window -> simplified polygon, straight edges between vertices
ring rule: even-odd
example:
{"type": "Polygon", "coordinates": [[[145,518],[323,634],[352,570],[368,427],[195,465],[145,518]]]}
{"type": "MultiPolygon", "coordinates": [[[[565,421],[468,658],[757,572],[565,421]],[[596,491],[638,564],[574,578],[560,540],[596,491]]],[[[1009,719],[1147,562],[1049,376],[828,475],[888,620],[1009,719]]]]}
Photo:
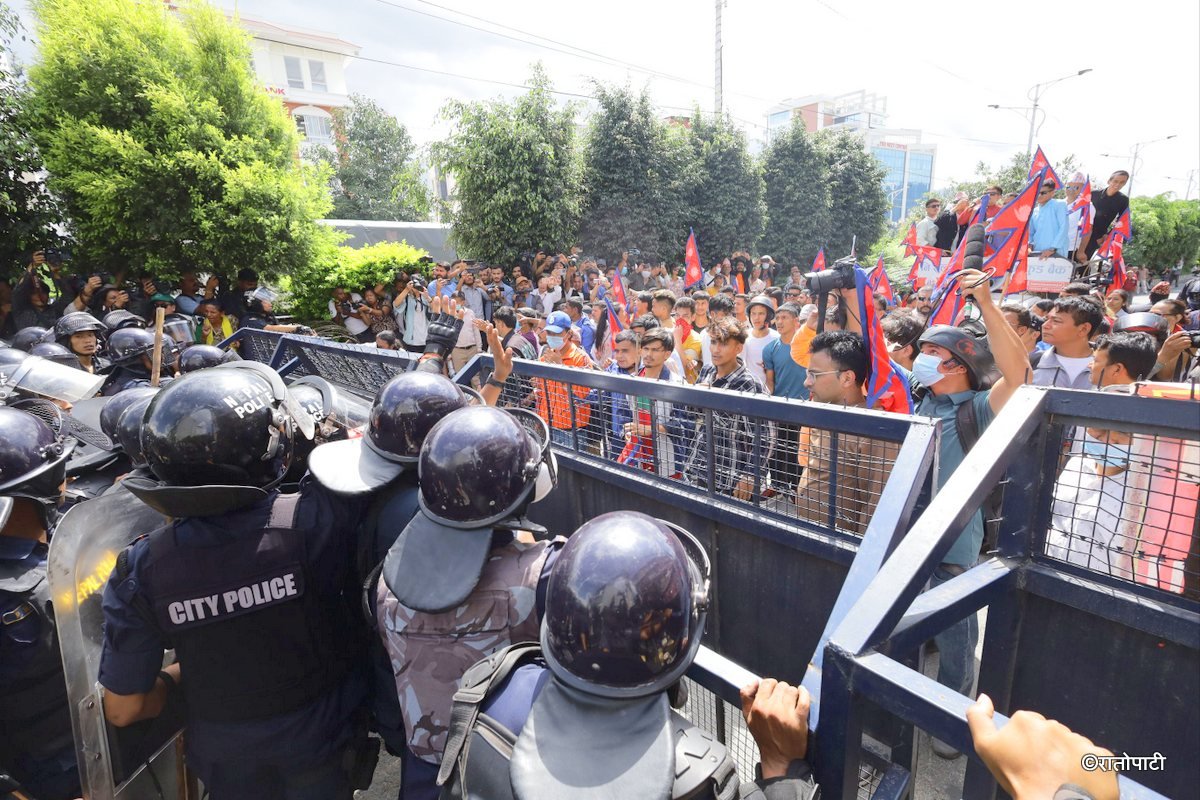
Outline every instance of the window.
{"type": "Polygon", "coordinates": [[[768,128],[771,129],[787,125],[790,120],[792,111],[788,110],[776,112],[768,116],[768,128]]]}
{"type": "Polygon", "coordinates": [[[301,89],[305,88],[300,59],[297,57],[285,56],[284,60],[288,86],[291,88],[301,89]]]}
{"type": "Polygon", "coordinates": [[[295,119],[298,132],[304,137],[307,142],[315,144],[332,144],[333,140],[331,124],[331,118],[313,115],[309,115],[296,115],[295,119]]]}
{"type": "Polygon", "coordinates": [[[310,59],[308,63],[312,90],[324,92],[328,90],[326,79],[324,62],[310,59]]]}

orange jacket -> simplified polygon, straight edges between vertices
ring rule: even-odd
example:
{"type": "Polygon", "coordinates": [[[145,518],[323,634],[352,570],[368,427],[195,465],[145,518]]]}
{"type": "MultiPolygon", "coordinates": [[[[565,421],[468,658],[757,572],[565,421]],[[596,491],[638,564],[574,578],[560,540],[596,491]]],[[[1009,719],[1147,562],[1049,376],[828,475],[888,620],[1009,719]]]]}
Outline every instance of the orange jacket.
{"type": "MultiPolygon", "coordinates": [[[[551,428],[563,430],[586,427],[590,418],[590,405],[585,402],[591,390],[586,386],[574,385],[572,390],[576,398],[574,406],[574,425],[572,425],[571,403],[567,395],[568,387],[565,383],[532,378],[536,391],[537,409],[539,416],[548,421],[551,428]]],[[[592,363],[584,351],[572,341],[562,355],[562,365],[587,369],[592,368],[592,363]]],[[[538,360],[548,363],[544,356],[538,360]]]]}

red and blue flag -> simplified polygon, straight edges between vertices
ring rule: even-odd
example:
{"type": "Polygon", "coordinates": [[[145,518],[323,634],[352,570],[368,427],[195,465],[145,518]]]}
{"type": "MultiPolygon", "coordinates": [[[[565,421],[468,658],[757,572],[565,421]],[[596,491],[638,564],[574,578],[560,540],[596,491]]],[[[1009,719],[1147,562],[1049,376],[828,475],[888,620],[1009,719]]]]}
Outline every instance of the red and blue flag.
{"type": "Polygon", "coordinates": [[[624,330],[623,326],[620,321],[618,313],[610,298],[606,294],[604,301],[607,307],[607,311],[609,319],[609,328],[615,333],[624,330]]]}
{"type": "Polygon", "coordinates": [[[920,246],[917,240],[916,225],[914,222],[910,227],[908,232],[901,243],[905,246],[905,256],[910,256],[917,255],[917,248],[920,246]]]}
{"type": "Polygon", "coordinates": [[[1027,250],[1028,246],[1027,234],[1039,187],[1046,177],[1043,171],[1032,177],[1021,191],[993,217],[988,225],[985,237],[984,269],[992,268],[995,276],[1003,276],[1010,272],[1027,250]]]}
{"type": "Polygon", "coordinates": [[[1123,240],[1128,241],[1132,239],[1132,234],[1130,209],[1126,208],[1124,212],[1119,216],[1110,229],[1110,233],[1113,237],[1120,236],[1123,240]]]}
{"type": "Polygon", "coordinates": [[[890,305],[894,305],[896,301],[895,296],[886,272],[883,256],[881,254],[875,267],[869,274],[869,284],[873,292],[877,294],[882,294],[887,300],[890,305]]]}
{"type": "Polygon", "coordinates": [[[686,268],[684,282],[685,292],[703,281],[703,273],[694,229],[690,229],[690,234],[685,247],[685,264],[686,268]]]}
{"type": "Polygon", "coordinates": [[[826,261],[823,249],[821,247],[812,265],[811,272],[819,272],[826,269],[826,261]]]}
{"type": "Polygon", "coordinates": [[[911,414],[913,410],[910,386],[903,373],[891,362],[880,320],[871,297],[871,277],[862,269],[856,266],[855,271],[857,292],[862,324],[862,333],[867,353],[870,373],[866,383],[868,407],[895,413],[911,414]]]}
{"type": "Polygon", "coordinates": [[[1052,180],[1056,189],[1061,188],[1063,184],[1048,160],[1042,149],[1039,145],[1035,153],[1028,173],[1026,178],[1032,178],[1040,172],[1046,170],[1046,176],[1041,180],[1052,180]]]}

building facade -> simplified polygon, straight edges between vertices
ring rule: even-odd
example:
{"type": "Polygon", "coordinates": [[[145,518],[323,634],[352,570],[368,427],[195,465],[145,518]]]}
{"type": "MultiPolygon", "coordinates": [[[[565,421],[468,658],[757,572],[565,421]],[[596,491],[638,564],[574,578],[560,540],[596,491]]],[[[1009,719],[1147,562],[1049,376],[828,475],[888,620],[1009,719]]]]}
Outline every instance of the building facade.
{"type": "Polygon", "coordinates": [[[897,224],[932,189],[937,145],[923,142],[921,130],[887,128],[887,99],[862,90],[836,96],[810,96],[785,100],[767,112],[767,138],[790,125],[799,116],[807,131],[844,130],[860,135],[866,151],[876,156],[887,171],[883,181],[890,205],[889,221],[897,224]]]}
{"type": "Polygon", "coordinates": [[[330,34],[285,26],[272,22],[242,17],[237,21],[252,37],[252,67],[256,76],[270,94],[279,98],[296,124],[298,132],[304,137],[303,147],[333,148],[332,111],[350,103],[344,73],[347,60],[359,52],[358,46],[330,34]]]}

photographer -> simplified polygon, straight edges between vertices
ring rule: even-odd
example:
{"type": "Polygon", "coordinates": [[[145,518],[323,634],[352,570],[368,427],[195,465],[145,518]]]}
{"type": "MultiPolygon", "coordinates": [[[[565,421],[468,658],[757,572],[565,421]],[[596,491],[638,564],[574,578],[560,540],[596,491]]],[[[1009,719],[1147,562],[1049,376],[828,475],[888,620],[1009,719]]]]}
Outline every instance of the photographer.
{"type": "Polygon", "coordinates": [[[413,274],[401,289],[399,281],[393,314],[401,332],[401,342],[406,351],[414,353],[423,353],[427,342],[428,319],[430,298],[424,279],[419,275],[413,274]]]}
{"type": "Polygon", "coordinates": [[[364,287],[362,291],[363,303],[359,310],[363,322],[367,324],[373,341],[375,333],[390,332],[397,330],[397,323],[393,317],[391,304],[381,299],[372,287],[364,287]]]}
{"type": "Polygon", "coordinates": [[[72,306],[71,310],[85,310],[92,294],[100,284],[94,276],[83,286],[78,297],[71,289],[67,281],[61,276],[62,256],[56,249],[34,251],[27,270],[12,292],[12,317],[15,330],[33,326],[47,328],[52,328],[57,320],[72,306]],[[58,293],[58,299],[50,302],[50,288],[38,273],[41,267],[48,267],[51,279],[58,293]]]}
{"type": "Polygon", "coordinates": [[[343,325],[351,336],[361,343],[368,343],[373,341],[368,324],[364,320],[363,308],[364,304],[361,296],[356,293],[348,293],[344,287],[336,287],[332,293],[332,297],[328,305],[331,320],[343,325]]]}

